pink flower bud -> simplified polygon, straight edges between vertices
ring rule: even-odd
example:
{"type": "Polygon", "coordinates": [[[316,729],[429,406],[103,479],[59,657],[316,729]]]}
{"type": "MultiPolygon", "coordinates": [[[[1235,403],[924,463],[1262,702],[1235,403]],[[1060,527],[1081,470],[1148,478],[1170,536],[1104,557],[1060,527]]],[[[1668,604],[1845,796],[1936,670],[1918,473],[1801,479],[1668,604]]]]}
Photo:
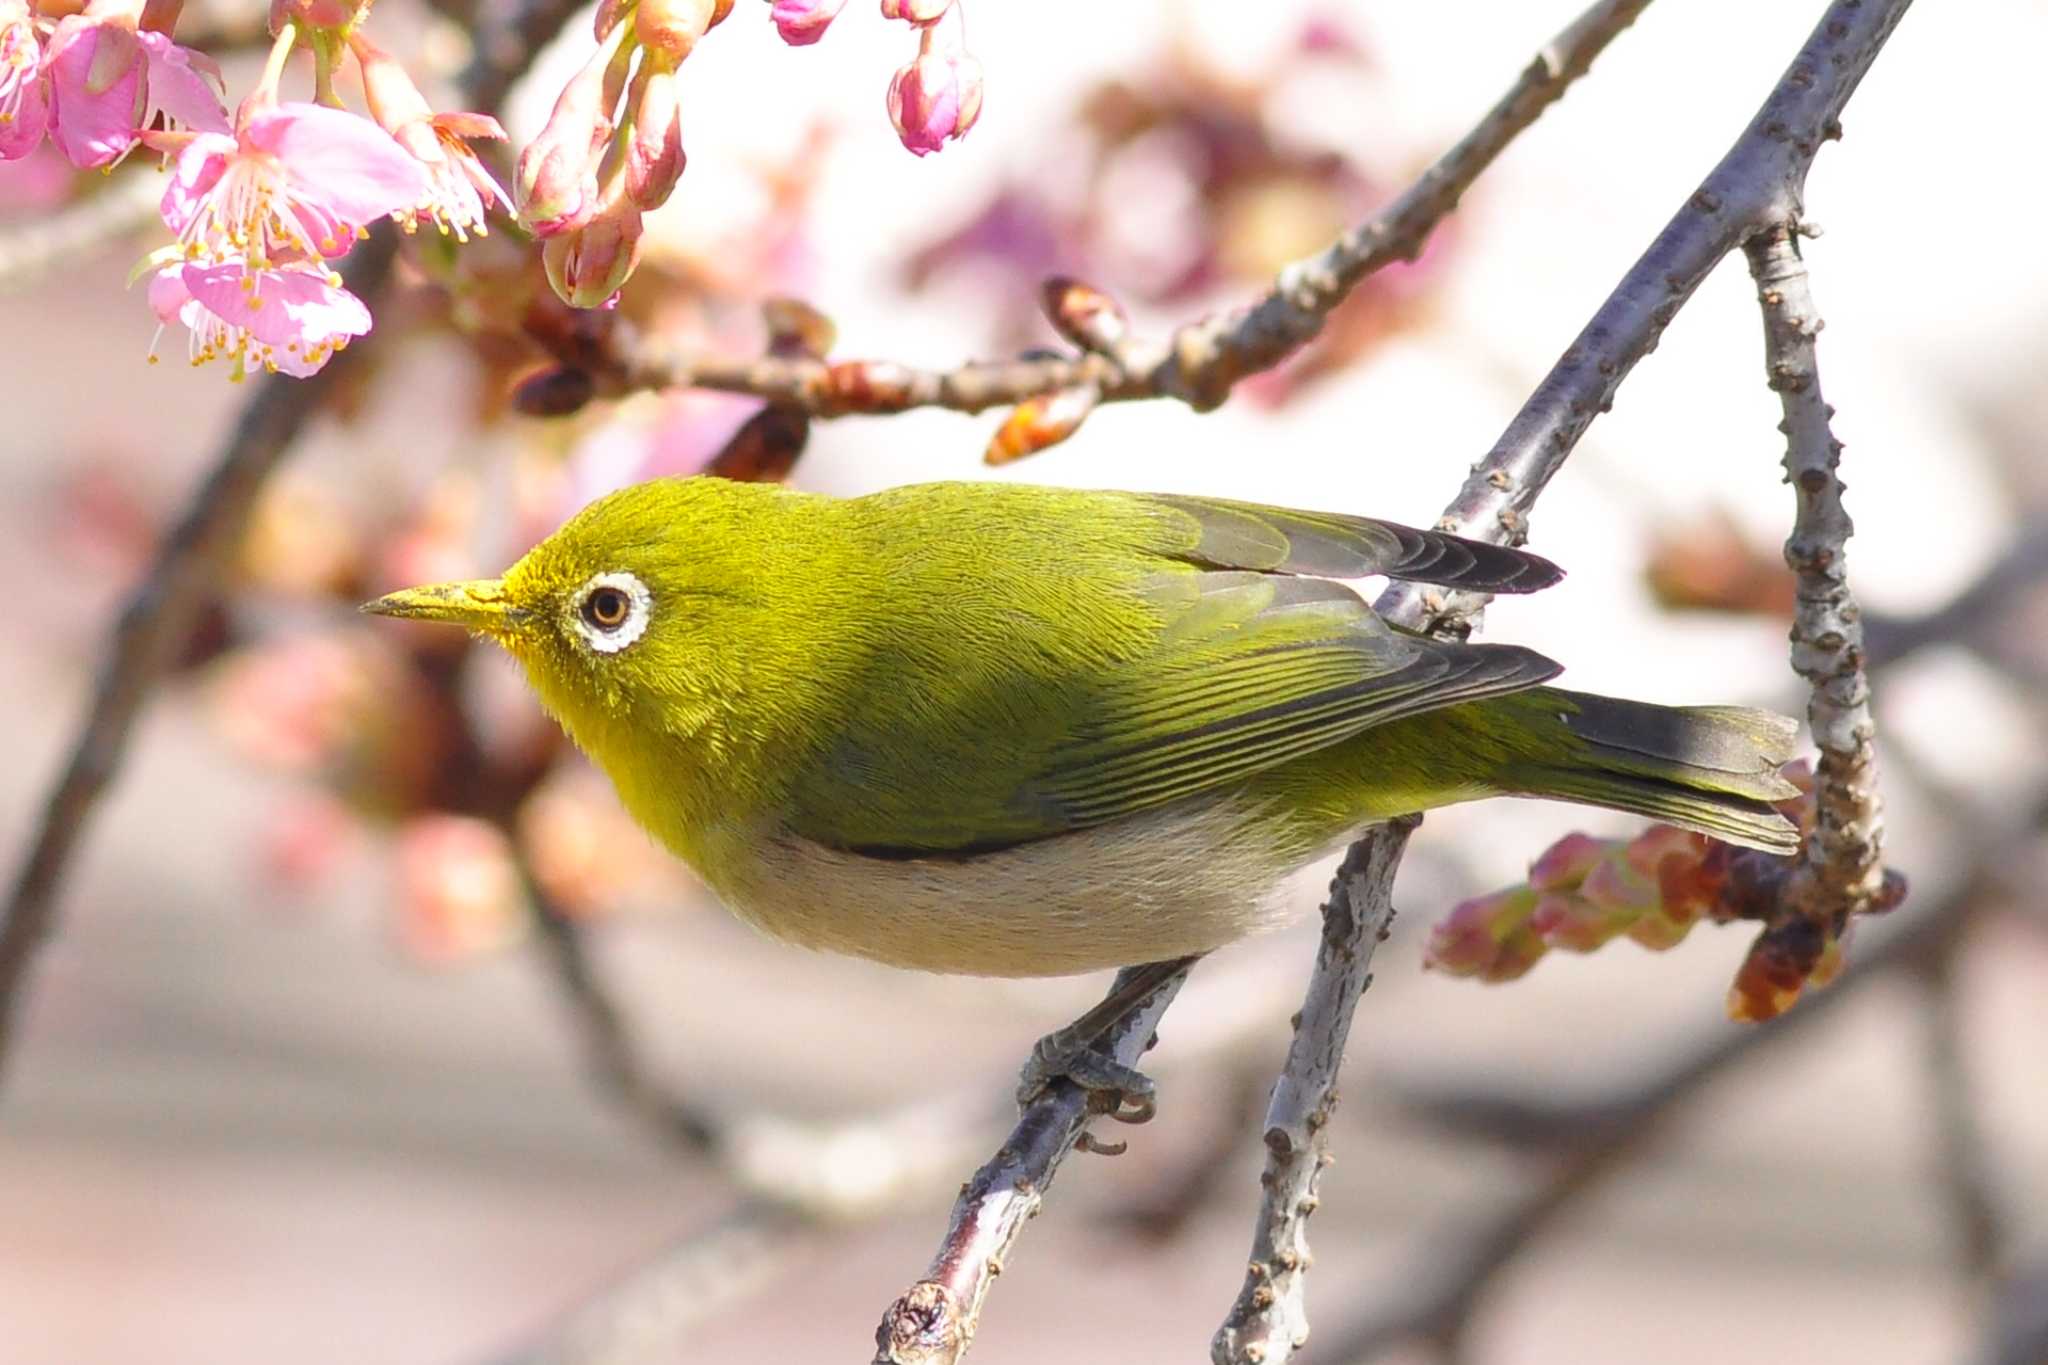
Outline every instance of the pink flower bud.
{"type": "Polygon", "coordinates": [[[637,266],[642,242],[642,212],[632,201],[621,198],[573,232],[549,238],[543,245],[543,263],[550,283],[559,297],[577,309],[608,306],[637,266]]]}
{"type": "Polygon", "coordinates": [[[1615,911],[1574,895],[1549,894],[1543,896],[1530,916],[1528,926],[1548,947],[1584,953],[1594,951],[1623,932],[1636,917],[1633,913],[1615,911]]]}
{"type": "Polygon", "coordinates": [[[1611,856],[1602,860],[1587,873],[1578,889],[1578,897],[1600,912],[1626,922],[1654,909],[1658,903],[1657,885],[1628,866],[1625,859],[1619,856],[1611,856]]]}
{"type": "Polygon", "coordinates": [[[607,87],[615,52],[602,48],[565,86],[541,131],[520,154],[515,173],[514,192],[519,216],[537,236],[545,238],[580,228],[597,210],[599,203],[598,168],[609,132],[613,101],[607,87]]]}
{"type": "Polygon", "coordinates": [[[1424,966],[1453,975],[1503,979],[1523,974],[1547,946],[1527,930],[1527,920],[1538,904],[1538,896],[1526,886],[1516,886],[1461,902],[1432,928],[1424,953],[1424,966]]]}
{"type": "Polygon", "coordinates": [[[884,19],[904,21],[921,27],[935,23],[952,7],[954,0],[881,0],[881,13],[884,19]]]}
{"type": "Polygon", "coordinates": [[[811,45],[819,40],[843,7],[845,0],[775,0],[771,13],[772,20],[784,42],[794,46],[811,45]]]}
{"type": "Polygon", "coordinates": [[[643,210],[655,209],[667,200],[684,168],[677,75],[671,70],[659,69],[652,62],[643,62],[629,92],[627,117],[630,127],[623,168],[626,194],[643,210]]]}
{"type": "Polygon", "coordinates": [[[919,57],[896,72],[887,91],[887,107],[904,147],[920,157],[940,150],[945,142],[963,137],[978,119],[983,99],[983,80],[980,63],[964,50],[964,30],[957,7],[952,7],[922,31],[919,57]]]}
{"type": "Polygon", "coordinates": [[[357,0],[271,0],[269,11],[269,29],[273,34],[280,33],[286,25],[295,23],[303,29],[340,34],[345,33],[359,18],[359,10],[368,7],[357,0]]]}
{"type": "Polygon", "coordinates": [[[684,60],[704,34],[729,14],[733,0],[640,0],[633,19],[636,39],[651,54],[660,56],[669,67],[684,60]]]}
{"type": "Polygon", "coordinates": [[[1612,842],[1574,831],[1547,848],[1529,867],[1529,884],[1541,891],[1574,891],[1583,879],[1614,847],[1612,842]]]}

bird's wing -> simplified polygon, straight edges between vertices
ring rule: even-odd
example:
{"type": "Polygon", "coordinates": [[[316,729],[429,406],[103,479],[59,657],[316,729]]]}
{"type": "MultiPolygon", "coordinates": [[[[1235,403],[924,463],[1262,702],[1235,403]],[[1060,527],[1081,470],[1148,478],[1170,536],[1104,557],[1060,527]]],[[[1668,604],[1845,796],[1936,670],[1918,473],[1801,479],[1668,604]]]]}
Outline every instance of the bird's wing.
{"type": "Polygon", "coordinates": [[[1182,552],[1189,561],[1211,568],[1238,569],[1329,578],[1353,578],[1378,575],[1488,593],[1527,593],[1551,586],[1563,577],[1561,568],[1530,552],[1381,520],[1333,513],[1284,509],[1228,500],[1171,495],[1134,495],[1168,514],[1188,547],[1182,552]]]}
{"type": "Polygon", "coordinates": [[[792,780],[787,823],[806,838],[877,856],[917,857],[984,851],[1101,823],[1230,784],[1403,716],[1533,686],[1560,671],[1553,661],[1523,647],[1439,642],[1391,630],[1346,586],[1303,575],[1392,573],[1492,591],[1527,590],[1557,577],[1555,569],[1534,556],[1370,520],[1194,499],[1085,494],[1119,502],[1093,504],[1084,538],[1047,519],[1030,539],[1008,540],[1020,516],[983,533],[978,556],[943,549],[953,538],[926,536],[919,556],[888,566],[892,593],[906,606],[896,643],[879,651],[831,745],[792,780]],[[1030,561],[1010,573],[987,572],[991,551],[1030,561]],[[1064,652],[1075,637],[1112,646],[1064,652]]]}

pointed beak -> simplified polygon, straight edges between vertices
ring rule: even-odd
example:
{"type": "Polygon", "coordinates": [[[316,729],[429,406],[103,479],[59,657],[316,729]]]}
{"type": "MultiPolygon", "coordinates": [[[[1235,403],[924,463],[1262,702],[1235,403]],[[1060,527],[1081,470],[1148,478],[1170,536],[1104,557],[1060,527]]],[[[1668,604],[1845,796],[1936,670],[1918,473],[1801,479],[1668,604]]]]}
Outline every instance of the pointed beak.
{"type": "Polygon", "coordinates": [[[508,602],[501,579],[489,579],[426,586],[401,590],[362,605],[361,610],[371,614],[448,623],[496,635],[517,624],[522,614],[508,602]]]}

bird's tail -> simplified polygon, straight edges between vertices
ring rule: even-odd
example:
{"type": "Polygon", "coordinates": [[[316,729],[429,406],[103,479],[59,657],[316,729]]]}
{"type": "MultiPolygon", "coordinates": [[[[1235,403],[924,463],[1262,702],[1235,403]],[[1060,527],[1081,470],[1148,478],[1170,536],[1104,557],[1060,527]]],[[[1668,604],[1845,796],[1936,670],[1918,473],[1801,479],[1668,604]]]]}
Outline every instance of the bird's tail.
{"type": "Polygon", "coordinates": [[[1498,770],[1502,786],[1518,794],[1593,805],[1653,818],[1734,843],[1775,852],[1790,852],[1798,846],[1798,832],[1773,805],[1799,793],[1778,771],[1790,755],[1797,728],[1793,719],[1762,710],[1728,706],[1672,707],[1541,687],[1484,703],[1520,711],[1527,743],[1498,770]]]}

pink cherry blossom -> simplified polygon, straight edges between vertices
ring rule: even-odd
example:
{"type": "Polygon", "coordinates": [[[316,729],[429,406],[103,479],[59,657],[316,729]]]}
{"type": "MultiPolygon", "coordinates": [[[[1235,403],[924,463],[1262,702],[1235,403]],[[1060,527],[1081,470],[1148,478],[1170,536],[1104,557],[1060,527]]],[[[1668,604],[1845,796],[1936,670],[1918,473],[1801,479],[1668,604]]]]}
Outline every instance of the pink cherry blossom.
{"type": "Polygon", "coordinates": [[[218,64],[207,55],[179,45],[161,33],[140,29],[136,35],[146,57],[145,106],[140,126],[148,129],[160,118],[169,126],[204,132],[227,133],[231,126],[219,92],[225,87],[218,64]]]}
{"type": "Polygon", "coordinates": [[[843,7],[845,0],[775,0],[770,16],[784,42],[793,46],[812,45],[820,39],[843,7]]]}
{"type": "Polygon", "coordinates": [[[257,273],[278,264],[342,256],[371,221],[424,204],[430,189],[428,173],[396,140],[365,118],[344,111],[305,103],[284,103],[245,112],[233,136],[201,132],[182,150],[160,206],[163,218],[176,234],[188,260],[203,264],[236,262],[257,273]]]}
{"type": "Polygon", "coordinates": [[[23,0],[0,0],[0,160],[16,160],[28,155],[41,142],[48,123],[49,103],[47,82],[42,69],[41,52],[31,16],[23,0]]]}
{"type": "Polygon", "coordinates": [[[494,206],[511,212],[511,200],[467,143],[474,138],[505,140],[505,132],[494,117],[475,113],[452,112],[409,123],[396,132],[397,141],[418,159],[428,176],[428,188],[415,213],[433,222],[442,231],[465,243],[471,235],[488,235],[487,214],[494,206]]]}
{"type": "Polygon", "coordinates": [[[316,371],[352,338],[369,332],[373,321],[366,306],[322,266],[298,264],[252,273],[233,263],[171,265],[152,278],[149,301],[163,324],[179,320],[191,331],[190,356],[194,366],[216,359],[229,359],[233,379],[257,369],[303,377],[316,371]]]}

